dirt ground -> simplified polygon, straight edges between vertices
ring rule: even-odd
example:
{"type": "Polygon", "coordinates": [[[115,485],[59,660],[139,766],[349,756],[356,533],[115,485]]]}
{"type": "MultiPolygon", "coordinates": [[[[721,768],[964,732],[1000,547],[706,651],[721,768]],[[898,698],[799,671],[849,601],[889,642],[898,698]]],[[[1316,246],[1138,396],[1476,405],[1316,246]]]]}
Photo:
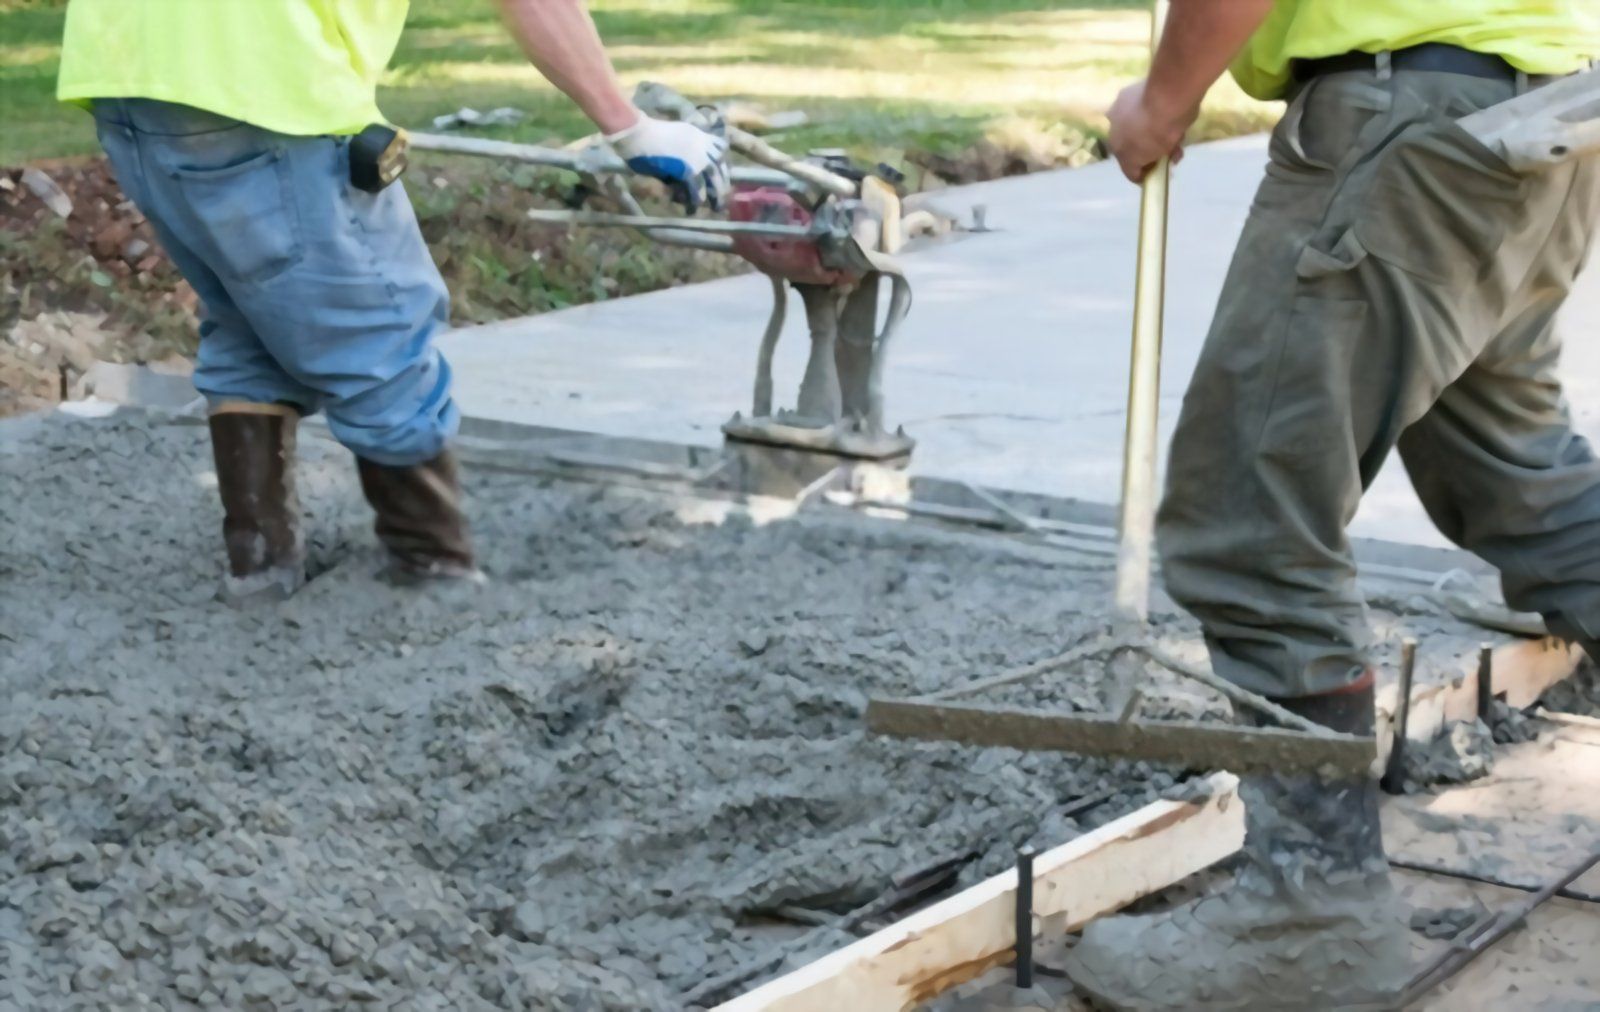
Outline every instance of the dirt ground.
{"type": "MultiPolygon", "coordinates": [[[[1385,810],[1386,841],[1394,858],[1458,868],[1520,884],[1544,885],[1600,848],[1600,732],[1544,724],[1538,739],[1497,749],[1495,773],[1472,784],[1394,800],[1385,810]]],[[[1557,1009],[1600,1009],[1600,966],[1593,957],[1600,943],[1600,905],[1559,897],[1537,910],[1523,930],[1513,933],[1418,1007],[1441,1010],[1526,1008],[1557,1009]]],[[[1402,876],[1408,900],[1416,907],[1465,910],[1481,915],[1525,901],[1527,893],[1407,871],[1402,876]]],[[[1545,696],[1551,707],[1572,696],[1600,696],[1600,679],[1591,671],[1545,696]]],[[[1413,957],[1417,965],[1439,955],[1443,942],[1418,939],[1413,957]]],[[[1578,879],[1573,889],[1600,896],[1600,870],[1578,879]]]]}
{"type": "Polygon", "coordinates": [[[192,349],[195,298],[159,249],[153,229],[123,196],[102,161],[36,165],[28,176],[22,169],[0,169],[0,417],[53,404],[69,394],[77,380],[94,360],[153,362],[192,349]]]}

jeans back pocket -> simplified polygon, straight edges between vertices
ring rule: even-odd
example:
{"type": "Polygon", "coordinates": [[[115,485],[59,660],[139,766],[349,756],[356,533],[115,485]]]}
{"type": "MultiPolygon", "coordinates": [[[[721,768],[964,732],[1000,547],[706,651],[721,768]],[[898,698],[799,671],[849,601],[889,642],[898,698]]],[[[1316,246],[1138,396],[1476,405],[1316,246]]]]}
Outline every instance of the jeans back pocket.
{"type": "Polygon", "coordinates": [[[253,151],[216,167],[175,164],[168,168],[189,219],[198,229],[209,265],[225,280],[260,284],[281,275],[300,262],[303,252],[292,189],[292,179],[284,152],[276,147],[253,151]]]}

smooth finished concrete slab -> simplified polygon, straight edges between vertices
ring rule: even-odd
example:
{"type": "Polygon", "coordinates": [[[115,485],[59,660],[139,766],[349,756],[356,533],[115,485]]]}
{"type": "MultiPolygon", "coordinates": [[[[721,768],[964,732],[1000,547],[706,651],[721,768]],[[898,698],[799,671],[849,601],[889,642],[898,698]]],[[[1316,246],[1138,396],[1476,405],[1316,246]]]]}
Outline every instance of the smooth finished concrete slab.
{"type": "MultiPolygon", "coordinates": [[[[891,423],[902,423],[920,442],[914,465],[918,473],[1032,492],[1114,503],[1119,495],[1138,194],[1109,164],[949,189],[937,201],[954,212],[983,203],[993,232],[964,236],[906,257],[917,300],[893,352],[886,397],[891,423]]],[[[475,417],[688,443],[717,444],[720,425],[736,410],[748,411],[756,348],[770,305],[767,279],[749,275],[455,332],[445,340],[465,412],[475,417]]],[[[1177,172],[1173,190],[1162,408],[1164,448],[1265,158],[1265,138],[1254,137],[1196,147],[1177,172]]],[[[1593,437],[1600,428],[1600,285],[1590,273],[1567,314],[1569,390],[1582,427],[1593,437]]],[[[1443,544],[1421,510],[1398,463],[1393,463],[1372,491],[1353,530],[1360,535],[1425,544],[1443,544]]],[[[798,300],[793,300],[777,363],[779,404],[792,404],[808,344],[798,300]]]]}

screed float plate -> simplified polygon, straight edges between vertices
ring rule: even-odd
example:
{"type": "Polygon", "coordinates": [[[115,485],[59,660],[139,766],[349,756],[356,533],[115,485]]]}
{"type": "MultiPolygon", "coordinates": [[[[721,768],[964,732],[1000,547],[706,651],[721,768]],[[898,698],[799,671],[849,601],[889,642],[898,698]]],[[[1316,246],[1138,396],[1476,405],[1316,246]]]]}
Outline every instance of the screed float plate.
{"type": "Polygon", "coordinates": [[[915,446],[915,440],[900,433],[863,433],[838,425],[815,427],[790,424],[771,418],[736,418],[725,423],[722,430],[728,440],[797,449],[849,458],[880,461],[909,458],[915,446]]]}
{"type": "Polygon", "coordinates": [[[1138,720],[1125,722],[1111,717],[1030,711],[983,705],[924,701],[872,699],[865,714],[869,731],[894,737],[1039,751],[1059,751],[1089,756],[1130,759],[1178,765],[1194,769],[1225,769],[1233,772],[1302,773],[1357,777],[1369,775],[1378,754],[1375,738],[1183,721],[1138,720]]]}

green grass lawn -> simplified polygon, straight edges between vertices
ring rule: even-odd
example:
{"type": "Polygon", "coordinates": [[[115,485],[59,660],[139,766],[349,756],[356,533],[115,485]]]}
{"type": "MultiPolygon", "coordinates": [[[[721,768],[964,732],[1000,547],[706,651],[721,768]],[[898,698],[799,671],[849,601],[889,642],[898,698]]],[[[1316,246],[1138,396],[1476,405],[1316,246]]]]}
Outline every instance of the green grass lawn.
{"type": "MultiPolygon", "coordinates": [[[[591,0],[595,17],[625,81],[659,80],[700,99],[747,99],[769,110],[804,109],[814,124],[784,136],[787,147],[844,146],[863,156],[894,161],[906,148],[955,149],[991,134],[1049,136],[1064,124],[1093,133],[1117,86],[1140,71],[1146,56],[1148,17],[1144,0],[591,0]]],[[[490,134],[528,140],[572,139],[589,131],[585,120],[529,66],[499,25],[495,0],[412,0],[411,25],[384,88],[383,106],[394,122],[413,127],[459,107],[517,106],[532,114],[521,126],[490,134]]],[[[0,164],[92,152],[95,142],[86,115],[57,106],[52,98],[63,12],[60,0],[0,0],[0,164]]],[[[1224,84],[1215,93],[1199,130],[1207,136],[1234,133],[1266,124],[1272,113],[1224,84]]]]}

